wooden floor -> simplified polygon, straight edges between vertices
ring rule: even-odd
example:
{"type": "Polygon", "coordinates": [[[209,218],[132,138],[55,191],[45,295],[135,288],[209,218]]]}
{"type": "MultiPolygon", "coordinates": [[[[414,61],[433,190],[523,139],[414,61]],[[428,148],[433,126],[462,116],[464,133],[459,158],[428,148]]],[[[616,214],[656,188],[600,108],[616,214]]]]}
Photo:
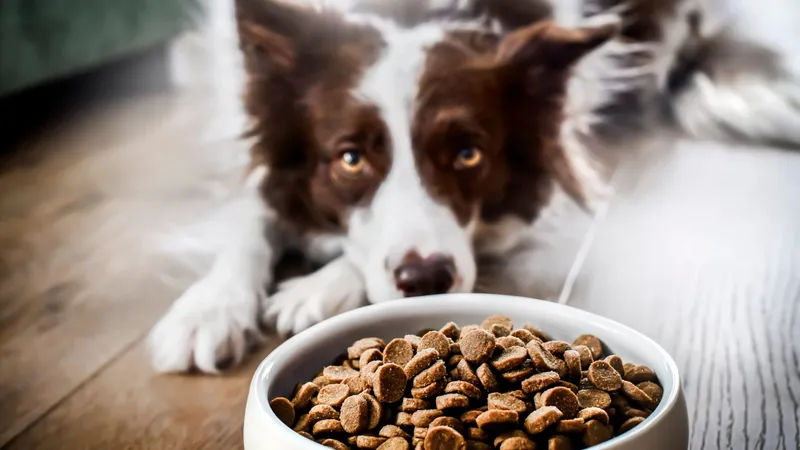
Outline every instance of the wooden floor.
{"type": "MultiPolygon", "coordinates": [[[[241,426],[246,392],[252,370],[274,345],[261,349],[244,367],[222,377],[158,376],[149,369],[142,338],[175,297],[203,270],[226,231],[223,218],[236,189],[246,149],[236,138],[244,123],[238,108],[239,76],[229,28],[213,29],[181,39],[173,55],[174,89],[149,80],[127,83],[143,74],[123,76],[124,90],[104,76],[40,94],[37,102],[56,97],[60,107],[36,118],[33,130],[27,118],[3,129],[3,152],[0,156],[0,447],[11,449],[96,449],[241,448],[241,426]]],[[[546,272],[551,285],[563,287],[563,301],[619,320],[653,337],[675,355],[684,376],[692,418],[692,449],[800,449],[800,153],[681,143],[651,161],[626,160],[615,177],[618,193],[596,219],[574,238],[584,247],[553,250],[567,257],[574,270],[546,272]]]]}

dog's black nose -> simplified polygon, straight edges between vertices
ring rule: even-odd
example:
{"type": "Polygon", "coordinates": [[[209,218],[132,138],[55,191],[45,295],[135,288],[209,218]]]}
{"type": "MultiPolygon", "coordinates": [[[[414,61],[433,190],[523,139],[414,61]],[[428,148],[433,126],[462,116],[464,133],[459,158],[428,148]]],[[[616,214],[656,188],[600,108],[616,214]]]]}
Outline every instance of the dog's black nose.
{"type": "Polygon", "coordinates": [[[422,258],[416,253],[412,253],[405,257],[401,265],[396,269],[394,274],[397,287],[406,297],[410,297],[446,293],[452,288],[455,278],[455,267],[452,257],[436,254],[426,258],[422,258]]]}

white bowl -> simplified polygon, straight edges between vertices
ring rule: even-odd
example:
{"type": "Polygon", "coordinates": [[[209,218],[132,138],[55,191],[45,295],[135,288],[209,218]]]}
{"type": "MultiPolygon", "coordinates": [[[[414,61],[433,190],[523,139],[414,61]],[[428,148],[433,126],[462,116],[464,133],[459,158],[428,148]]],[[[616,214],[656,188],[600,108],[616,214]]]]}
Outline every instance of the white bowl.
{"type": "Polygon", "coordinates": [[[663,348],[647,337],[617,322],[574,308],[549,302],[515,297],[473,294],[452,294],[394,301],[358,309],[327,320],[288,340],[269,355],[259,366],[252,381],[244,421],[244,449],[249,450],[321,450],[326,448],[297,434],[281,422],[270,409],[267,399],[289,395],[298,381],[307,381],[358,338],[376,336],[387,340],[428,328],[439,328],[451,320],[461,325],[480,323],[491,314],[502,314],[511,318],[515,324],[533,323],[557,339],[571,341],[580,334],[588,333],[595,335],[624,360],[648,366],[655,371],[664,389],[663,399],[652,415],[633,430],[593,448],[593,450],[679,450],[688,448],[689,428],[687,409],[676,364],[663,348]]]}

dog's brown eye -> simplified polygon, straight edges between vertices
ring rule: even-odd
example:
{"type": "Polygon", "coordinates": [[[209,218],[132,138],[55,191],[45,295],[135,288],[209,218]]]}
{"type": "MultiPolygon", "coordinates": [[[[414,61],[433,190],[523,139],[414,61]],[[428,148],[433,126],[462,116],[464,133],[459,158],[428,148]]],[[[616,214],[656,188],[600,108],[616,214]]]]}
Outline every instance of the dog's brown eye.
{"type": "Polygon", "coordinates": [[[350,175],[358,175],[362,173],[366,165],[366,160],[361,152],[356,149],[349,149],[342,153],[340,158],[339,163],[344,172],[350,175]]]}
{"type": "Polygon", "coordinates": [[[482,163],[483,159],[483,154],[478,148],[474,147],[470,147],[460,150],[456,158],[455,167],[458,169],[468,169],[476,167],[482,163]]]}

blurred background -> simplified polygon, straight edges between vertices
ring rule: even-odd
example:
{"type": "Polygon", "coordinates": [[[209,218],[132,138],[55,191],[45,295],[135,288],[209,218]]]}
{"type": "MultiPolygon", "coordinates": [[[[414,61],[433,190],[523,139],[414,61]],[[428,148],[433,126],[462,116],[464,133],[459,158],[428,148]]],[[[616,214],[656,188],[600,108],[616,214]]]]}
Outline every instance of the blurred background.
{"type": "MultiPolygon", "coordinates": [[[[239,448],[245,395],[253,368],[276,343],[264,347],[243,366],[224,377],[157,376],[151,369],[141,340],[168,306],[209,264],[216,248],[229,232],[224,219],[247,161],[247,143],[239,139],[245,125],[239,99],[243,82],[230,0],[0,0],[0,449],[239,448]]],[[[800,151],[654,137],[646,143],[657,151],[631,151],[612,172],[616,194],[592,216],[579,215],[570,223],[569,240],[542,244],[542,264],[526,269],[548,298],[615,318],[653,337],[675,356],[684,374],[693,420],[693,448],[800,449],[800,151]]],[[[780,9],[780,1],[724,0],[733,17],[753,17],[765,25],[744,30],[796,56],[800,55],[800,19],[780,9]]]]}

